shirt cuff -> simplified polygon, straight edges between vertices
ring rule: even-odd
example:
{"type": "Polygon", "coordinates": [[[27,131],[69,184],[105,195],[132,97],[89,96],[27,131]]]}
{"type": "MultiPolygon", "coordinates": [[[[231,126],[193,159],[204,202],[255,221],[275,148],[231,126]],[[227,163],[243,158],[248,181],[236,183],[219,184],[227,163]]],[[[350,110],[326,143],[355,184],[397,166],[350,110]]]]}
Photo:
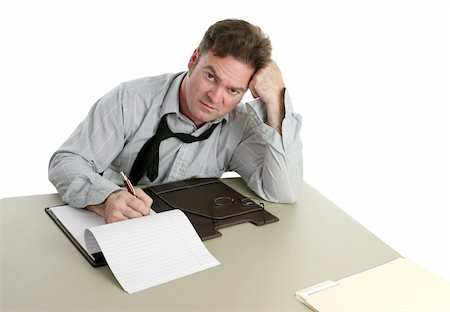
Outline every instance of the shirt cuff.
{"type": "Polygon", "coordinates": [[[301,115],[295,113],[293,107],[291,99],[286,88],[284,95],[285,115],[282,124],[282,130],[281,135],[273,128],[266,123],[267,119],[267,113],[266,106],[261,99],[256,99],[247,103],[246,104],[247,109],[254,117],[255,127],[259,127],[258,132],[266,143],[270,145],[280,152],[284,152],[289,145],[293,143],[298,135],[302,124],[302,119],[301,115]]]}
{"type": "Polygon", "coordinates": [[[85,176],[74,179],[70,185],[63,199],[63,201],[72,206],[78,208],[84,208],[90,205],[102,204],[111,193],[122,190],[122,188],[114,183],[105,179],[96,173],[92,173],[85,176]]]}

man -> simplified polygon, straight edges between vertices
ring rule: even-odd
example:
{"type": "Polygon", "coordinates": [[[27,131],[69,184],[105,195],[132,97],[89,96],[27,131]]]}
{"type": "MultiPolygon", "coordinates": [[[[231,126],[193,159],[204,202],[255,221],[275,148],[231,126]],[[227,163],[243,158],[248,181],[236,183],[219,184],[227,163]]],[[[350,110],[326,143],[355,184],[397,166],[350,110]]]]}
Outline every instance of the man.
{"type": "Polygon", "coordinates": [[[271,58],[271,42],[258,27],[241,20],[231,19],[217,22],[209,28],[199,46],[193,53],[188,63],[188,72],[143,78],[121,84],[95,103],[88,115],[71,136],[51,158],[49,166],[49,178],[55,186],[65,202],[75,207],[86,208],[103,216],[107,223],[137,217],[149,214],[152,199],[137,187],[135,196],[122,189],[121,170],[128,174],[133,182],[140,185],[157,184],[197,177],[220,177],[224,171],[236,171],[253,191],[266,200],[289,203],[295,201],[302,178],[302,146],[299,136],[301,117],[294,113],[278,66],[271,58]],[[245,104],[239,103],[247,89],[260,100],[245,104]],[[166,133],[184,133],[184,135],[171,136],[166,133]]]}

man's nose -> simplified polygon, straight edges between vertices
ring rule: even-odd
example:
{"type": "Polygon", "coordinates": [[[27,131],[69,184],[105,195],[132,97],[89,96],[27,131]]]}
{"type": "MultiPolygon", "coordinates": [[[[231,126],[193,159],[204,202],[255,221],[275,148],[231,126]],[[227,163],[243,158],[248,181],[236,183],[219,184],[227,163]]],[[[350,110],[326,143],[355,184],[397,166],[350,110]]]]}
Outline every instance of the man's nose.
{"type": "Polygon", "coordinates": [[[223,91],[221,87],[219,86],[214,86],[208,93],[208,95],[213,103],[221,103],[223,95],[223,91]]]}

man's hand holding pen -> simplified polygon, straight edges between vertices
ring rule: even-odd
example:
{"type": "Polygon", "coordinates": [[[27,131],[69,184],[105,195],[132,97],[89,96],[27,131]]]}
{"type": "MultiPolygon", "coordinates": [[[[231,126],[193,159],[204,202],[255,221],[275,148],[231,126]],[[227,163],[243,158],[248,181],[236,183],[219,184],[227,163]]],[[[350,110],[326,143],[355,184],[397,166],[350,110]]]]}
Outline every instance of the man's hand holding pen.
{"type": "Polygon", "coordinates": [[[103,203],[96,205],[91,205],[86,208],[104,217],[106,222],[109,223],[140,217],[150,214],[150,208],[153,202],[152,198],[147,195],[142,189],[133,187],[128,179],[125,175],[123,175],[124,183],[127,188],[127,192],[126,190],[111,193],[103,203]]]}

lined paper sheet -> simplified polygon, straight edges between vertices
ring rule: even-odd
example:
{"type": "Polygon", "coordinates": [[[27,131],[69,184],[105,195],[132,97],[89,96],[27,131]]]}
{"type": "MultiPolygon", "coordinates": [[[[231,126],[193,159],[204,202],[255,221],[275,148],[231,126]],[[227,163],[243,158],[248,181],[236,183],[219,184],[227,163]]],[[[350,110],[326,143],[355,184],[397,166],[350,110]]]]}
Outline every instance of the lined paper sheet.
{"type": "MultiPolygon", "coordinates": [[[[108,224],[96,226],[85,230],[85,237],[88,241],[95,238],[111,270],[123,289],[129,293],[132,293],[176,279],[221,264],[208,252],[189,220],[181,210],[171,210],[149,216],[108,224]]],[[[88,246],[88,252],[90,248],[95,248],[95,246],[88,246]]]]}
{"type": "Polygon", "coordinates": [[[68,205],[64,205],[62,206],[54,207],[50,208],[53,213],[64,225],[65,227],[85,250],[91,250],[90,254],[99,252],[101,251],[96,241],[92,238],[85,241],[84,233],[85,229],[99,225],[105,224],[104,218],[90,211],[83,209],[74,208],[68,205]]]}

